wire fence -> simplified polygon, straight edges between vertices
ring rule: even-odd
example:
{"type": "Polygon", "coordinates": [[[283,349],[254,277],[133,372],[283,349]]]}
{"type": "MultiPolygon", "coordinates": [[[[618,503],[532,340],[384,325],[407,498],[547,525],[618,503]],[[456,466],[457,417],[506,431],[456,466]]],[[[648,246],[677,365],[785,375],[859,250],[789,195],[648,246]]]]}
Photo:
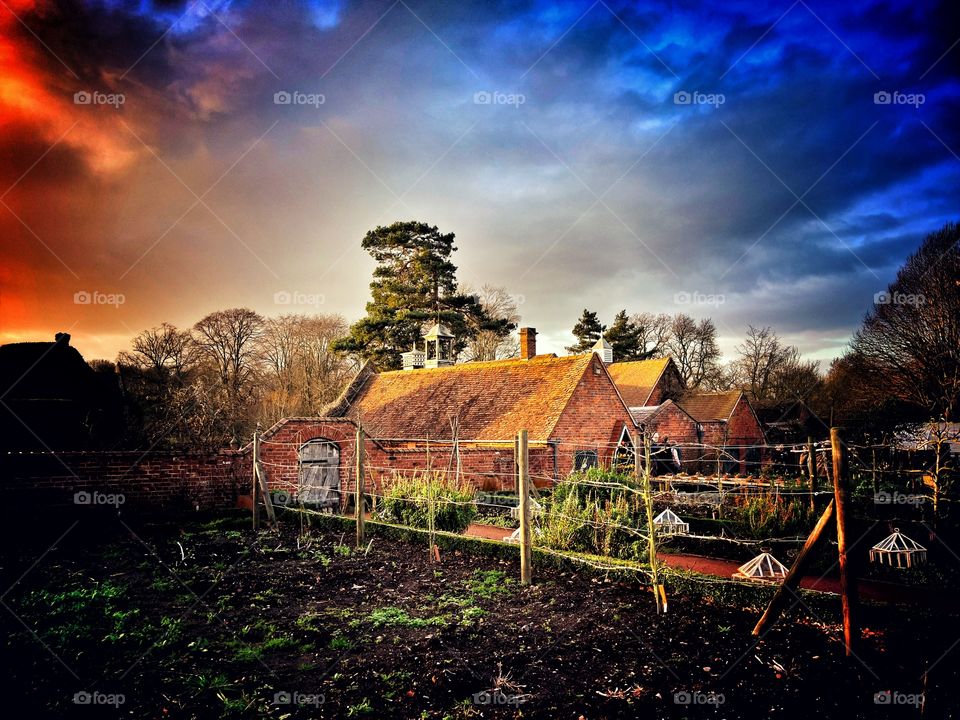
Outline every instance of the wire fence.
{"type": "MultiPolygon", "coordinates": [[[[538,552],[604,570],[635,572],[656,586],[658,573],[674,574],[658,560],[657,550],[669,546],[708,548],[719,545],[753,551],[774,545],[791,554],[802,545],[827,499],[835,496],[833,448],[829,442],[688,444],[634,446],[635,440],[626,435],[616,442],[530,441],[523,463],[536,501],[530,518],[532,546],[538,552]],[[657,510],[676,509],[686,530],[658,529],[658,523],[642,512],[646,503],[657,510]]],[[[357,439],[333,441],[298,437],[292,441],[260,440],[260,464],[282,481],[272,485],[279,504],[306,513],[353,515],[361,527],[363,517],[428,535],[431,549],[437,536],[456,535],[437,528],[436,518],[450,508],[469,510],[468,534],[495,535],[502,529],[500,541],[517,542],[521,460],[515,440],[490,439],[362,437],[364,461],[357,465],[357,439]],[[418,476],[437,485],[469,489],[470,495],[456,499],[435,490],[398,496],[391,489],[404,479],[418,476]],[[408,523],[391,509],[399,501],[419,507],[428,522],[408,523]],[[322,468],[322,491],[334,500],[318,510],[316,503],[317,468],[322,468]],[[336,445],[336,452],[316,453],[308,449],[320,441],[336,445]],[[354,494],[358,479],[363,492],[354,494]]],[[[852,487],[861,514],[880,520],[922,520],[928,498],[939,491],[941,503],[954,500],[943,492],[956,468],[955,460],[927,450],[907,449],[896,443],[844,445],[844,474],[852,487]],[[939,473],[940,489],[930,483],[930,473],[939,473]]],[[[713,578],[709,582],[743,582],[732,578],[713,578]]]]}

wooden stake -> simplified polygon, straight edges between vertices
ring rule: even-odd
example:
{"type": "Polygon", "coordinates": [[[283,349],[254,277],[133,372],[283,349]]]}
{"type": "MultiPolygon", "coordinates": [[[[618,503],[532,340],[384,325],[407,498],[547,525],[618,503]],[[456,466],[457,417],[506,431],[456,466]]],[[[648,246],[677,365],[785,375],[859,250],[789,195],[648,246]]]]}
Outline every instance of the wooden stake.
{"type": "Polygon", "coordinates": [[[528,440],[528,433],[525,429],[519,431],[517,438],[518,458],[519,502],[520,529],[521,569],[521,585],[530,585],[532,581],[532,560],[530,508],[528,440]]]}
{"type": "MultiPolygon", "coordinates": [[[[641,476],[648,526],[648,552],[651,571],[651,580],[656,606],[657,613],[666,612],[666,602],[665,591],[659,583],[658,575],[652,498],[651,479],[651,451],[649,435],[644,434],[643,442],[645,465],[641,476]]],[[[640,438],[638,433],[633,440],[637,458],[639,457],[640,438]]],[[[639,466],[639,459],[635,462],[639,466]]]]}
{"type": "Polygon", "coordinates": [[[363,508],[364,487],[365,435],[362,427],[358,424],[356,436],[356,444],[355,453],[356,459],[355,497],[356,531],[356,547],[359,548],[363,546],[364,542],[364,517],[363,508]]]}
{"type": "Polygon", "coordinates": [[[808,537],[787,575],[752,632],[753,637],[761,634],[765,628],[774,624],[777,620],[794,589],[798,587],[803,574],[812,556],[812,551],[817,544],[824,529],[834,514],[835,501],[831,500],[808,537]]]}
{"type": "Polygon", "coordinates": [[[859,639],[856,621],[856,607],[857,596],[856,579],[851,569],[848,559],[848,492],[844,453],[838,428],[833,427],[830,433],[833,463],[833,482],[835,503],[841,589],[844,634],[846,653],[848,657],[852,656],[859,639]]]}
{"type": "Polygon", "coordinates": [[[254,463],[255,471],[255,476],[258,481],[258,489],[266,510],[268,521],[272,526],[276,524],[276,518],[273,504],[269,493],[269,489],[266,472],[263,463],[259,459],[254,463]]]}
{"type": "Polygon", "coordinates": [[[807,443],[807,459],[810,493],[810,508],[812,512],[815,511],[816,473],[816,462],[814,441],[812,436],[808,436],[807,443]]]}
{"type": "Polygon", "coordinates": [[[251,491],[252,513],[252,523],[254,532],[259,530],[260,524],[259,499],[259,483],[257,473],[257,466],[259,462],[260,444],[260,424],[258,423],[253,436],[252,459],[252,480],[251,491]]]}

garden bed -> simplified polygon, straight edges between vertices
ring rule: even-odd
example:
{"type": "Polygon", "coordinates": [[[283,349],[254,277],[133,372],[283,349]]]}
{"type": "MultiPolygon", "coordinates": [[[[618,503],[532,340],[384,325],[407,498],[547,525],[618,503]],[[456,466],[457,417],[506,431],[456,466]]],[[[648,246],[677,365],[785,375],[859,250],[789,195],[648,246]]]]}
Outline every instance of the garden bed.
{"type": "MultiPolygon", "coordinates": [[[[807,602],[758,642],[749,635],[766,594],[727,584],[704,584],[692,577],[673,585],[668,616],[655,616],[651,593],[628,575],[535,564],[535,586],[519,588],[516,548],[464,538],[444,538],[440,564],[429,561],[424,538],[372,524],[369,551],[352,549],[352,526],[339,518],[305,519],[288,513],[281,530],[252,535],[247,517],[153,522],[84,519],[45,555],[46,546],[71,525],[52,520],[36,529],[34,543],[6,544],[2,566],[6,603],[23,623],[4,610],[5,696],[23,717],[126,716],[142,718],[245,717],[333,717],[463,718],[474,717],[598,718],[623,716],[765,718],[815,711],[826,717],[889,718],[895,701],[922,692],[922,675],[960,636],[956,618],[867,607],[867,638],[857,660],[844,659],[835,607],[807,602]],[[875,694],[887,690],[893,702],[876,704],[875,694]]],[[[947,659],[935,666],[927,681],[928,704],[939,709],[930,717],[949,717],[958,664],[947,659]]]]}

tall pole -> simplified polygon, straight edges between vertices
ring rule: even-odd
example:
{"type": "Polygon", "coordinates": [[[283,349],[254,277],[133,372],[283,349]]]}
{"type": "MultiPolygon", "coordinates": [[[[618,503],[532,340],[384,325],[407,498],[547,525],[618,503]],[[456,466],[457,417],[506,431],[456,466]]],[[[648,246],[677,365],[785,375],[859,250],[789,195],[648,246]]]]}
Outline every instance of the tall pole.
{"type": "Polygon", "coordinates": [[[518,455],[519,497],[520,532],[521,566],[521,585],[530,585],[532,581],[532,561],[530,503],[530,487],[528,445],[528,431],[524,429],[519,431],[517,439],[518,455]]]}
{"type": "Polygon", "coordinates": [[[809,480],[810,494],[810,506],[811,512],[815,510],[816,474],[816,463],[814,441],[812,436],[808,436],[807,443],[807,467],[809,480]]]}
{"type": "MultiPolygon", "coordinates": [[[[648,553],[651,571],[651,580],[655,601],[657,613],[661,613],[661,604],[663,604],[662,611],[667,611],[665,602],[661,603],[663,591],[659,583],[656,552],[655,529],[653,510],[651,480],[651,450],[649,437],[645,432],[643,438],[644,462],[643,471],[640,475],[642,482],[648,529],[648,553]]],[[[639,468],[640,448],[640,437],[638,432],[634,437],[635,457],[635,463],[639,468]]]]}
{"type": "Polygon", "coordinates": [[[854,648],[858,642],[858,628],[855,621],[857,592],[856,579],[850,567],[848,556],[848,496],[847,477],[843,447],[838,428],[833,427],[830,432],[833,466],[833,478],[840,574],[844,635],[846,654],[850,658],[854,653],[854,648]]]}
{"type": "Polygon", "coordinates": [[[364,432],[361,425],[357,425],[355,457],[356,465],[355,490],[356,534],[356,547],[359,548],[363,546],[364,542],[364,516],[363,512],[364,484],[364,471],[365,453],[364,432]]]}
{"type": "Polygon", "coordinates": [[[260,425],[258,423],[253,435],[252,456],[252,481],[251,490],[252,512],[252,522],[254,531],[259,530],[260,524],[259,495],[259,491],[257,470],[259,461],[260,447],[260,425]]]}

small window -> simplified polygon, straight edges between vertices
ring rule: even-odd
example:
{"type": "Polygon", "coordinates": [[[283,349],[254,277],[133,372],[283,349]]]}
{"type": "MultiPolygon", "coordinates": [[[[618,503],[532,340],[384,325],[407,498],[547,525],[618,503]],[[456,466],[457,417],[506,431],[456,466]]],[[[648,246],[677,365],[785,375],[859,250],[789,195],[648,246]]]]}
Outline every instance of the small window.
{"type": "Polygon", "coordinates": [[[599,466],[598,453],[593,450],[586,450],[584,451],[577,451],[575,454],[575,458],[574,469],[577,471],[583,471],[599,466]]]}

